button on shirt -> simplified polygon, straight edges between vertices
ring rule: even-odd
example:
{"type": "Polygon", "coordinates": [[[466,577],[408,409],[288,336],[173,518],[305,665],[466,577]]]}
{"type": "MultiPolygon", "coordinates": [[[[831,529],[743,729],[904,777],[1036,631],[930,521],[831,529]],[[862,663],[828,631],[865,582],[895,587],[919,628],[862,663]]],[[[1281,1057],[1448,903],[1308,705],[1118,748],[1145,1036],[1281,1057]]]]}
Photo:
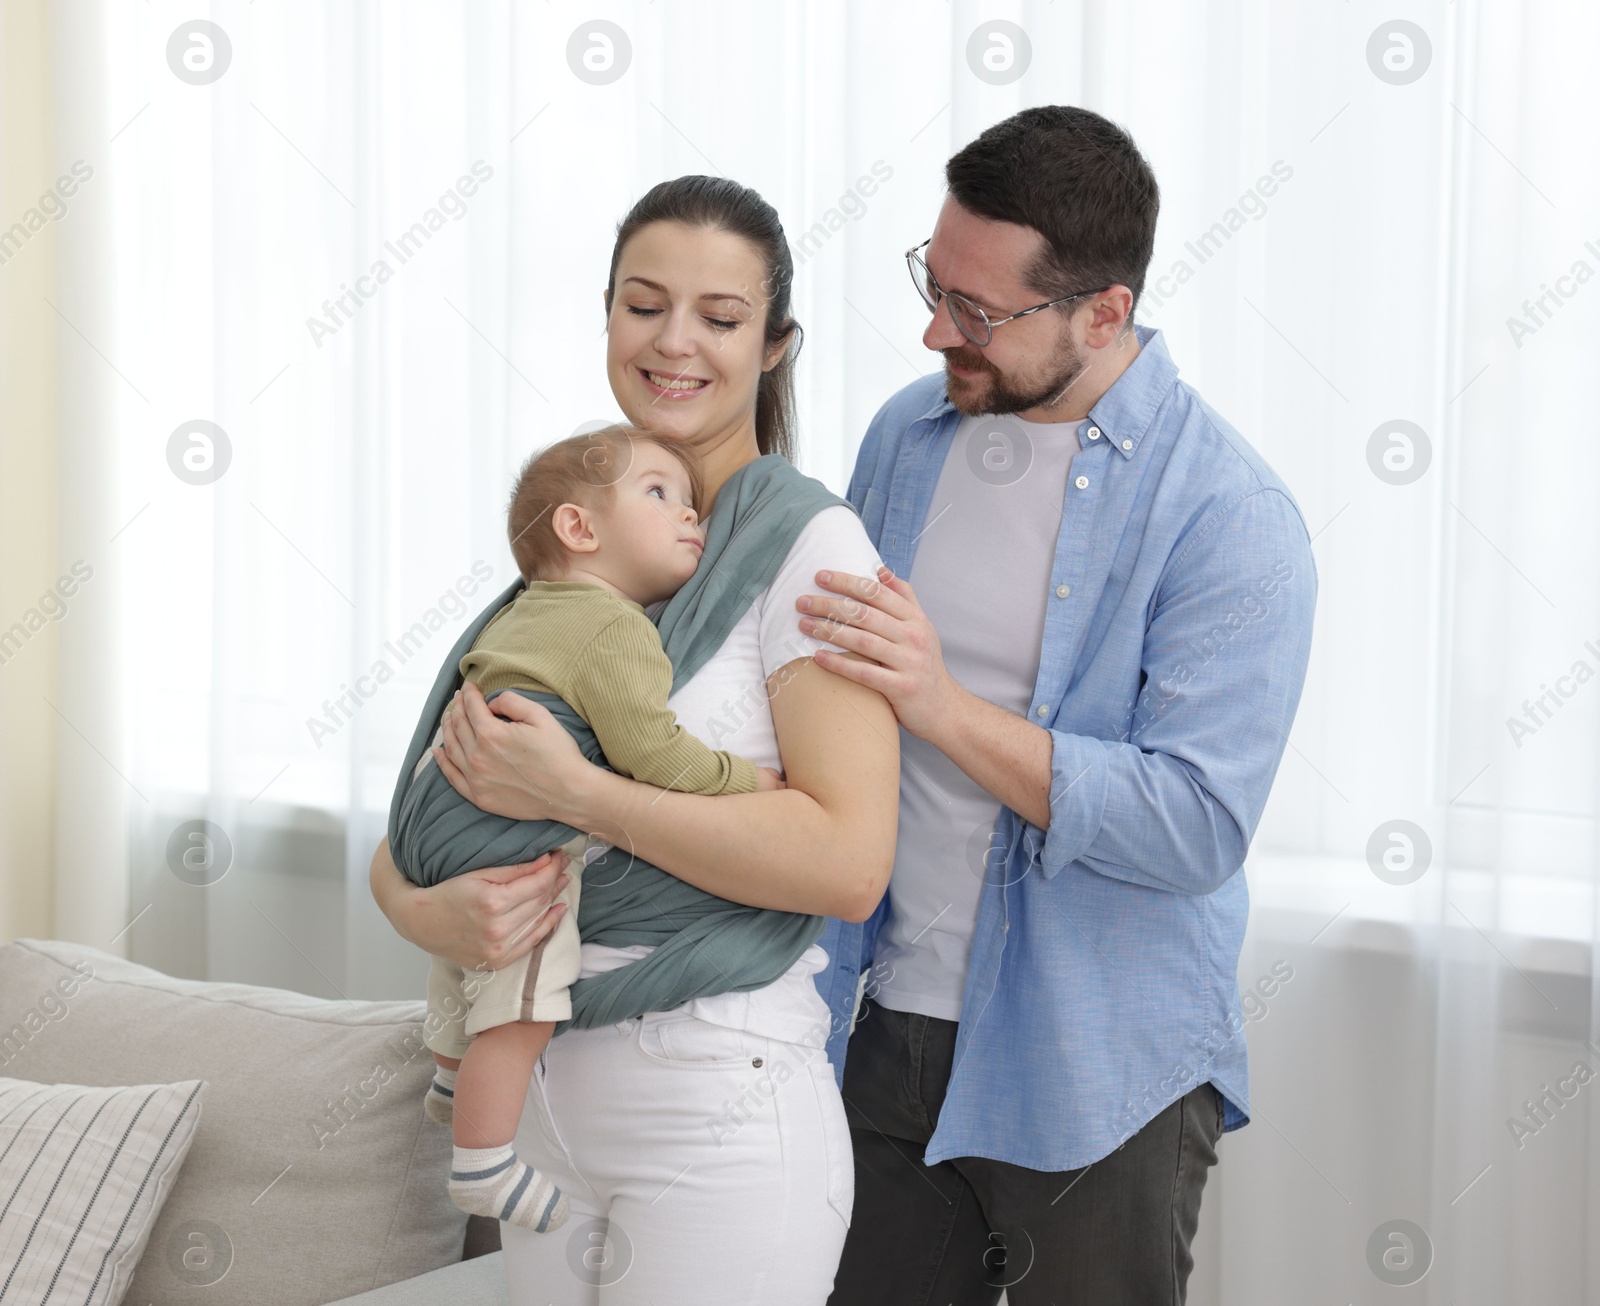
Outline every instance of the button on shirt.
{"type": "MultiPolygon", "coordinates": [[[[1242,864],[1285,747],[1307,667],[1317,581],[1306,528],[1289,491],[1248,443],[1180,379],[1159,331],[1136,326],[1141,351],[1092,409],[1074,464],[1054,540],[1041,539],[1052,584],[1069,587],[1070,600],[1047,604],[1026,718],[1049,731],[1051,780],[1049,829],[1038,828],[1002,806],[993,835],[996,852],[983,879],[962,991],[954,1068],[926,1162],[980,1155],[1050,1172],[1096,1162],[1198,1083],[1213,1082],[1224,1096],[1227,1129],[1248,1119],[1250,1090],[1236,973],[1248,907],[1242,864]]],[[[896,574],[912,575],[937,484],[961,421],[936,374],[910,384],[885,404],[866,432],[849,491],[875,546],[896,574]]],[[[816,981],[831,1010],[830,1059],[841,1074],[861,977],[897,895],[893,876],[884,901],[865,924],[831,921],[821,941],[831,961],[816,981]]],[[[871,995],[885,978],[873,970],[864,986],[871,995]]]]}

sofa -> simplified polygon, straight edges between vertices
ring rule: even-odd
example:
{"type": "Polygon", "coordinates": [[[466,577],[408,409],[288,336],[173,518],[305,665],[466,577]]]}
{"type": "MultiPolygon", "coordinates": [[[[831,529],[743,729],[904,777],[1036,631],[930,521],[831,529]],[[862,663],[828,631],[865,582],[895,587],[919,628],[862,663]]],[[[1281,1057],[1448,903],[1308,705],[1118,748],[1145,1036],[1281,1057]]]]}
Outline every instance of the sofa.
{"type": "Polygon", "coordinates": [[[421,1040],[423,1002],[332,1001],[260,986],[178,979],[88,946],[21,938],[0,946],[0,1077],[41,1083],[97,1086],[206,1081],[192,1142],[139,1255],[124,1300],[142,1306],[435,1306],[491,1306],[507,1302],[497,1223],[460,1212],[447,1197],[450,1132],[425,1118],[422,1102],[434,1062],[421,1040]],[[201,1248],[206,1274],[181,1273],[184,1253],[201,1248]]]}

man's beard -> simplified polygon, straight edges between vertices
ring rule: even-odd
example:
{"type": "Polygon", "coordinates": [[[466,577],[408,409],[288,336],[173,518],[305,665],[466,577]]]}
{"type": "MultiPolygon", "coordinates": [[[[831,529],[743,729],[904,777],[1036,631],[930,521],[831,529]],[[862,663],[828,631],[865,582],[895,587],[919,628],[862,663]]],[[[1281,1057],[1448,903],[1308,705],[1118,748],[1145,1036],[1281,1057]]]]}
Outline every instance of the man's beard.
{"type": "Polygon", "coordinates": [[[1050,408],[1061,402],[1068,390],[1082,376],[1087,364],[1069,336],[1064,334],[1055,352],[1047,361],[1042,379],[1028,380],[1003,375],[976,347],[968,345],[942,351],[948,363],[982,371],[989,378],[986,386],[982,378],[959,378],[947,372],[947,394],[957,411],[968,416],[984,414],[1001,415],[1019,413],[1041,407],[1050,408]]]}

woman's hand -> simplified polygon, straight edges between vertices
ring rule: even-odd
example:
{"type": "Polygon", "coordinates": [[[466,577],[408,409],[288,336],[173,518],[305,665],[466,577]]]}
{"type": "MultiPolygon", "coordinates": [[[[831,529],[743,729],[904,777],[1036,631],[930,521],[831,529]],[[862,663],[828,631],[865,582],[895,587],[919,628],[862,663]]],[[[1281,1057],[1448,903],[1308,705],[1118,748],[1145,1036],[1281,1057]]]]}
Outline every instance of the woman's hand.
{"type": "Polygon", "coordinates": [[[374,899],[399,934],[414,945],[469,970],[498,969],[529,952],[552,932],[567,906],[554,899],[567,881],[568,855],[559,848],[529,863],[467,872],[429,888],[416,887],[398,873],[384,839],[373,856],[369,877],[374,899]]]}
{"type": "Polygon", "coordinates": [[[501,694],[490,709],[477,686],[469,681],[456,695],[443,721],[444,744],[432,754],[451,786],[481,810],[518,820],[556,819],[579,826],[573,816],[575,791],[587,773],[601,770],[585,760],[575,740],[545,707],[517,693],[501,694]]]}

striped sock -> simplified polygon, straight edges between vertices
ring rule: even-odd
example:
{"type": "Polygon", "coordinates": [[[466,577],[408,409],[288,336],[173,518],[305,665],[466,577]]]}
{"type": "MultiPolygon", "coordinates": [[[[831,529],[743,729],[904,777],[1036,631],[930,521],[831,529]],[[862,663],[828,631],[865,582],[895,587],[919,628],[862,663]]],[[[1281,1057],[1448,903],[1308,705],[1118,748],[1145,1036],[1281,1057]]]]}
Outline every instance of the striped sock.
{"type": "Polygon", "coordinates": [[[453,1118],[453,1108],[454,1090],[458,1072],[441,1066],[436,1066],[433,1080],[426,1094],[424,1104],[427,1117],[439,1124],[450,1124],[453,1118]]]}
{"type": "Polygon", "coordinates": [[[477,1150],[455,1146],[449,1190],[454,1203],[465,1211],[515,1223],[541,1233],[565,1223],[569,1212],[568,1198],[546,1177],[517,1157],[512,1143],[477,1150]]]}

